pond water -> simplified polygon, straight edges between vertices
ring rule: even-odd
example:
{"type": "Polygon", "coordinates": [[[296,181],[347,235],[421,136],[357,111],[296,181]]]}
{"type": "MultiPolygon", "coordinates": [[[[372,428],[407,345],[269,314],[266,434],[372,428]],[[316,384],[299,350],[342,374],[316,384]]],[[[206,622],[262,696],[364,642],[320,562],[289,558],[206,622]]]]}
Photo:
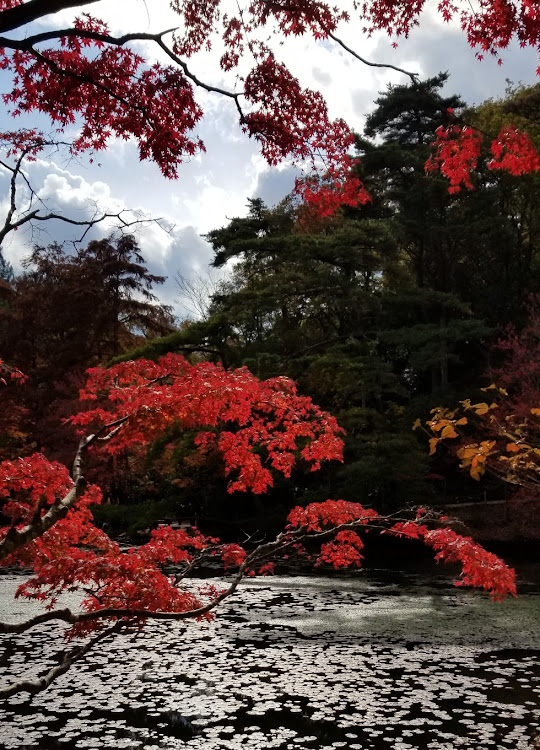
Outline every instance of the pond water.
{"type": "MultiPolygon", "coordinates": [[[[141,635],[125,634],[89,655],[77,669],[63,676],[48,690],[31,698],[25,694],[11,698],[1,706],[0,746],[7,749],[120,748],[207,750],[305,749],[398,750],[457,750],[540,748],[540,595],[531,588],[515,600],[492,604],[487,597],[452,587],[447,577],[428,578],[385,571],[372,571],[347,578],[325,577],[316,578],[282,577],[250,580],[209,625],[157,623],[141,635]]],[[[9,637],[0,642],[1,682],[22,674],[35,654],[52,652],[49,631],[35,629],[23,639],[9,637]]],[[[29,605],[8,599],[18,579],[10,575],[0,580],[3,603],[12,617],[29,605]]]]}

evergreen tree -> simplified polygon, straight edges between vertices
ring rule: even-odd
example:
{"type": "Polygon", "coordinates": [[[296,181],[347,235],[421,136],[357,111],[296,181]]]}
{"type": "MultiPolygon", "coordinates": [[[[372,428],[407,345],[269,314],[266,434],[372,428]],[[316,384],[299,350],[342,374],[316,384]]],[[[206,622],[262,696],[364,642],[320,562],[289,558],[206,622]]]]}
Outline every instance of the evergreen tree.
{"type": "Polygon", "coordinates": [[[7,261],[5,259],[0,249],[0,280],[9,283],[13,283],[15,276],[14,271],[12,265],[7,261]]]}
{"type": "Polygon", "coordinates": [[[60,422],[73,411],[86,368],[102,363],[149,336],[166,334],[173,329],[172,319],[169,309],[159,304],[151,291],[152,285],[163,282],[163,278],[150,274],[133,238],[126,236],[116,242],[105,240],[92,242],[74,255],[67,254],[59,244],[35,248],[25,261],[26,271],[17,278],[8,305],[0,316],[0,357],[14,364],[29,376],[27,383],[21,387],[19,399],[32,417],[32,424],[26,428],[29,442],[48,450],[49,454],[62,457],[62,450],[71,450],[73,434],[60,422]]]}
{"type": "Polygon", "coordinates": [[[228,259],[235,259],[230,280],[213,296],[207,321],[189,327],[192,332],[212,331],[214,336],[219,320],[229,363],[244,364],[261,378],[285,374],[295,379],[302,390],[335,414],[347,430],[345,468],[329,467],[317,480],[317,488],[312,488],[309,476],[297,481],[306,497],[326,482],[326,491],[357,499],[377,498],[382,504],[407,501],[415,495],[424,462],[407,425],[402,421],[403,409],[408,400],[408,390],[381,345],[382,302],[389,284],[405,274],[388,222],[377,217],[339,216],[313,225],[307,233],[303,207],[288,199],[271,211],[259,200],[253,200],[246,218],[235,218],[225,227],[208,234],[215,252],[214,265],[222,266],[228,259]]]}
{"type": "Polygon", "coordinates": [[[367,117],[363,138],[357,139],[362,158],[360,169],[367,188],[376,196],[372,209],[388,219],[403,255],[410,265],[416,285],[420,288],[427,286],[436,290],[451,293],[455,291],[454,274],[459,261],[459,253],[454,240],[451,207],[455,199],[449,194],[447,183],[439,177],[426,176],[425,165],[437,128],[448,122],[448,110],[458,111],[464,104],[458,96],[443,97],[440,91],[448,79],[448,75],[443,73],[433,78],[404,85],[390,86],[376,101],[376,109],[367,117]]]}
{"type": "Polygon", "coordinates": [[[219,359],[227,366],[245,365],[259,377],[287,375],[296,380],[301,390],[334,414],[347,431],[344,467],[330,467],[318,476],[316,488],[308,475],[295,477],[297,491],[307,499],[321,490],[350,499],[367,500],[387,507],[426,495],[426,464],[410,430],[413,420],[446,399],[470,396],[487,366],[495,325],[508,321],[512,306],[503,285],[512,278],[517,297],[523,296],[523,268],[527,268],[534,284],[535,250],[530,260],[521,252],[525,245],[536,247],[534,194],[536,177],[527,177],[529,185],[489,170],[483,155],[474,193],[449,194],[446,181],[424,169],[436,128],[462,116],[463,104],[458,96],[445,96],[440,92],[448,77],[442,74],[427,81],[391,87],[378,99],[358,145],[362,158],[359,171],[374,200],[361,208],[345,208],[333,218],[314,218],[308,207],[289,198],[271,210],[259,199],[250,200],[246,217],[238,217],[206,235],[214,250],[214,266],[222,267],[232,260],[231,275],[212,296],[207,317],[136,353],[155,356],[171,349],[219,359]]]}

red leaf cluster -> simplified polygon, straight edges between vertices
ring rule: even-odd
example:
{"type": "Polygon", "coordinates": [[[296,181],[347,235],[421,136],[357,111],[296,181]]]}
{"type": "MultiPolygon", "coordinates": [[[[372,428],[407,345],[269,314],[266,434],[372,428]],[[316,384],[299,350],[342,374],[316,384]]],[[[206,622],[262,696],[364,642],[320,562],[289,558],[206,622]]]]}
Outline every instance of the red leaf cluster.
{"type": "Polygon", "coordinates": [[[489,168],[495,170],[504,170],[515,176],[537,172],[540,168],[540,155],[530,139],[527,133],[520,131],[512,125],[502,128],[497,138],[492,142],[491,149],[494,158],[488,164],[489,168]]]}
{"type": "Polygon", "coordinates": [[[339,21],[349,21],[349,13],[319,0],[296,0],[296,2],[283,2],[279,0],[257,0],[250,5],[250,11],[253,15],[254,25],[263,26],[273,21],[277,21],[280,29],[285,36],[294,35],[298,36],[310,32],[316,39],[327,38],[329,32],[335,31],[339,21]]]}
{"type": "Polygon", "coordinates": [[[483,140],[481,133],[470,127],[463,127],[453,124],[446,127],[440,126],[436,132],[436,139],[434,143],[435,152],[426,163],[425,168],[428,173],[439,170],[450,182],[449,193],[458,193],[462,187],[473,189],[471,181],[471,172],[476,168],[483,140]]]}
{"type": "Polygon", "coordinates": [[[476,588],[481,588],[489,592],[492,600],[502,600],[509,594],[516,597],[515,571],[507,566],[503,561],[474,542],[471,538],[462,536],[447,528],[430,529],[426,526],[412,521],[395,523],[390,530],[392,534],[413,539],[419,539],[438,552],[434,558],[449,563],[457,563],[461,565],[461,575],[455,586],[470,586],[476,588]]]}
{"type": "MultiPolygon", "coordinates": [[[[82,124],[73,151],[104,149],[112,136],[136,139],[141,159],[154,159],[166,177],[176,178],[179,164],[205,147],[194,131],[203,113],[195,98],[194,86],[229,97],[237,105],[242,129],[260,143],[262,154],[271,166],[287,158],[319,175],[298,183],[297,190],[323,217],[332,214],[343,204],[353,206],[370,199],[353,171],[348,151],[354,138],[343,120],[331,120],[321,93],[303,87],[289,69],[275,57],[269,40],[309,34],[316,40],[334,39],[339,23],[350,22],[353,12],[359,14],[364,32],[386,31],[391,35],[407,35],[418,23],[426,0],[355,0],[344,9],[318,0],[253,0],[235,15],[224,13],[222,0],[203,2],[172,0],[171,6],[181,19],[181,31],[174,32],[172,46],[168,48],[161,35],[139,35],[156,43],[174,62],[174,66],[150,65],[128,46],[128,39],[112,37],[104,23],[85,13],[76,19],[71,29],[34,36],[34,44],[12,41],[0,51],[0,67],[12,73],[13,83],[3,100],[13,106],[13,114],[36,111],[46,114],[60,131],[80,120],[82,124]],[[189,69],[184,61],[203,49],[210,49],[216,41],[226,48],[219,62],[223,71],[231,72],[249,55],[255,61],[251,71],[238,77],[245,87],[243,91],[221,89],[199,80],[189,69]],[[57,44],[43,50],[41,44],[50,38],[57,44]]],[[[438,11],[446,21],[458,17],[471,45],[479,49],[478,57],[487,51],[497,55],[515,37],[523,45],[540,46],[540,14],[534,0],[479,0],[474,11],[466,0],[439,0],[438,11]]],[[[451,193],[471,185],[469,174],[478,157],[480,137],[474,130],[452,128],[440,130],[436,144],[437,151],[427,169],[439,168],[450,179],[451,193]]],[[[494,141],[492,167],[520,174],[538,168],[538,158],[526,138],[510,127],[494,141]]],[[[21,4],[18,0],[3,0],[0,12],[21,4]]]]}
{"type": "Polygon", "coordinates": [[[225,570],[231,567],[236,567],[242,564],[246,556],[246,552],[243,548],[236,544],[229,544],[224,546],[221,557],[225,570]]]}
{"type": "Polygon", "coordinates": [[[72,417],[73,424],[101,427],[121,421],[122,428],[103,448],[111,454],[148,444],[172,424],[179,424],[186,429],[200,429],[195,441],[201,451],[211,444],[223,454],[226,474],[237,474],[229,486],[229,492],[250,490],[256,493],[264,492],[273,482],[271,468],[288,477],[295,463],[302,458],[315,471],[323,460],[342,460],[342,441],[339,436],[343,431],[332,416],[319,409],[309,398],[297,395],[295,384],[286,378],[276,378],[261,382],[244,369],[228,371],[221,366],[206,362],[192,365],[179,355],[168,354],[156,363],[143,360],[117,365],[107,370],[97,368],[89,371],[89,380],[80,397],[104,404],[72,417]]]}
{"type": "MultiPolygon", "coordinates": [[[[462,187],[472,190],[471,174],[475,169],[481,154],[484,137],[480,132],[471,127],[452,124],[446,127],[440,126],[436,132],[436,139],[433,145],[435,152],[426,163],[425,168],[428,173],[439,170],[450,182],[449,193],[459,193],[462,187]]],[[[527,134],[512,126],[505,126],[491,144],[491,154],[493,158],[488,163],[488,169],[505,171],[515,176],[535,172],[540,169],[540,155],[527,134]]]]}
{"type": "Polygon", "coordinates": [[[343,163],[341,169],[333,169],[329,171],[322,177],[314,175],[303,179],[297,179],[295,185],[295,191],[307,205],[308,209],[303,215],[300,223],[309,226],[311,213],[314,213],[315,217],[328,217],[334,215],[341,205],[353,206],[370,202],[371,198],[358,178],[353,175],[352,169],[353,163],[351,159],[343,163]]]}
{"type": "Polygon", "coordinates": [[[450,529],[436,529],[424,533],[423,537],[426,544],[434,548],[437,552],[435,559],[450,563],[455,562],[461,564],[462,568],[461,578],[456,582],[456,586],[471,586],[489,591],[492,600],[500,600],[509,594],[516,596],[515,577],[515,572],[503,563],[500,559],[477,544],[470,538],[461,536],[450,529]]]}
{"type": "MultiPolygon", "coordinates": [[[[521,46],[540,47],[540,15],[536,0],[478,0],[473,4],[465,0],[439,0],[437,8],[446,23],[457,17],[471,47],[478,48],[477,56],[480,60],[486,52],[497,57],[499,50],[506,49],[514,37],[521,46]]],[[[357,2],[353,3],[361,12],[366,21],[365,31],[372,33],[378,30],[386,30],[390,35],[407,37],[413,28],[419,25],[419,19],[426,5],[426,0],[367,0],[361,3],[357,2]]]]}
{"type": "MultiPolygon", "coordinates": [[[[13,86],[10,92],[3,95],[4,103],[14,105],[13,114],[36,111],[47,114],[60,132],[75,122],[77,116],[82,116],[82,128],[72,147],[73,151],[103,150],[112,135],[127,140],[133,136],[139,145],[140,159],[153,159],[166,177],[176,178],[179,163],[204,149],[202,140],[189,136],[202,116],[202,109],[195,101],[193,88],[180,69],[156,65],[147,67],[143,58],[129,49],[79,37],[69,36],[60,40],[60,47],[43,50],[38,55],[24,50],[0,50],[0,67],[12,71],[13,86]]],[[[108,29],[100,22],[88,16],[76,21],[76,29],[106,34],[108,29]]]]}
{"type": "Polygon", "coordinates": [[[315,565],[318,566],[324,563],[329,563],[336,569],[353,566],[360,567],[363,556],[359,553],[363,549],[364,545],[358,534],[352,531],[341,531],[337,533],[332,541],[321,545],[321,550],[315,565]]]}
{"type": "MultiPolygon", "coordinates": [[[[34,575],[19,587],[18,595],[45,601],[50,609],[64,591],[84,591],[83,611],[104,616],[77,622],[67,637],[80,636],[103,627],[105,619],[135,619],[140,624],[153,613],[211,617],[209,610],[226,594],[212,587],[185,588],[180,582],[206,556],[220,556],[225,568],[237,568],[231,592],[242,576],[273,573],[271,556],[297,548],[310,540],[322,543],[315,565],[329,564],[336,568],[361,565],[363,544],[360,534],[371,527],[422,541],[436,550],[438,559],[462,564],[461,585],[483,587],[496,599],[515,592],[514,574],[504,563],[474,543],[448,529],[429,529],[425,523],[425,508],[418,511],[416,519],[397,522],[359,504],[341,500],[330,500],[292,509],[283,535],[248,552],[237,544],[224,544],[193,529],[158,527],[146,544],[125,551],[92,523],[91,505],[101,501],[101,492],[97,486],[86,486],[76,469],[77,484],[63,465],[49,461],[40,453],[29,457],[0,463],[0,481],[3,516],[9,524],[0,530],[0,544],[8,543],[15,534],[37,527],[37,532],[3,556],[6,562],[32,568],[34,575]],[[61,510],[54,523],[40,527],[52,513],[61,510]],[[165,565],[176,565],[175,574],[167,574],[165,565]]],[[[228,472],[238,472],[230,488],[262,492],[271,484],[272,476],[261,460],[287,476],[299,456],[316,468],[322,460],[341,458],[340,429],[334,419],[297,393],[293,382],[283,378],[259,382],[247,370],[229,371],[209,363],[191,364],[178,355],[169,354],[158,362],[128,362],[109,369],[92,369],[83,396],[96,407],[73,418],[75,423],[96,428],[94,435],[82,438],[81,447],[92,440],[108,453],[146,445],[174,422],[186,428],[199,428],[199,447],[213,441],[222,452],[228,472]]]]}
{"type": "Polygon", "coordinates": [[[291,529],[303,528],[308,532],[320,532],[328,528],[352,523],[366,525],[372,519],[378,518],[378,514],[375,510],[365,507],[360,504],[341,500],[328,500],[324,502],[312,503],[305,507],[298,506],[291,510],[287,518],[288,524],[291,529]]]}
{"type": "Polygon", "coordinates": [[[9,376],[10,379],[15,382],[22,383],[27,380],[27,376],[22,371],[15,367],[9,365],[0,358],[0,384],[7,385],[7,382],[3,375],[9,376]]]}

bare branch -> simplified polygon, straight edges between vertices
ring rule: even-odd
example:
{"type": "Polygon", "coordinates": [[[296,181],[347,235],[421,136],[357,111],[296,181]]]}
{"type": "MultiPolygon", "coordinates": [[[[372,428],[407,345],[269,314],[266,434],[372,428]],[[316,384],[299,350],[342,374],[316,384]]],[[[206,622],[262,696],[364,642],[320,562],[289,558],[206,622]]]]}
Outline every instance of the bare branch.
{"type": "MultiPolygon", "coordinates": [[[[82,243],[92,227],[109,220],[116,224],[116,229],[122,232],[129,229],[146,224],[157,224],[165,233],[170,231],[163,217],[153,217],[145,216],[142,212],[129,209],[122,209],[118,211],[112,211],[102,210],[95,201],[93,215],[86,219],[75,219],[64,215],[47,206],[30,181],[23,168],[25,157],[39,149],[52,148],[56,151],[62,147],[71,148],[71,143],[63,141],[37,139],[24,148],[15,161],[14,165],[10,165],[6,159],[0,160],[0,165],[10,173],[10,204],[3,224],[0,228],[0,247],[9,233],[27,225],[31,225],[34,231],[36,223],[44,223],[52,220],[56,220],[75,227],[84,227],[84,231],[72,241],[75,246],[82,243]],[[20,210],[18,204],[17,184],[20,179],[25,183],[30,195],[25,207],[20,210]],[[35,208],[36,204],[42,205],[35,208]]],[[[9,148],[9,138],[3,138],[5,147],[9,148]]]]}
{"type": "Polygon", "coordinates": [[[173,278],[181,297],[175,301],[181,307],[192,317],[198,318],[203,320],[207,317],[209,305],[211,301],[211,297],[217,292],[223,279],[222,275],[206,270],[205,274],[199,273],[193,274],[189,277],[178,271],[173,278]]]}
{"type": "Polygon", "coordinates": [[[348,46],[338,37],[330,31],[326,30],[326,34],[340,46],[351,55],[367,66],[380,68],[391,69],[401,73],[409,77],[413,83],[418,82],[418,74],[406,70],[394,65],[386,63],[377,63],[369,61],[361,56],[348,46]]]}
{"type": "MultiPolygon", "coordinates": [[[[332,39],[348,53],[364,64],[370,67],[376,67],[390,69],[394,70],[410,77],[413,82],[418,82],[418,74],[412,73],[392,64],[376,63],[369,61],[361,56],[348,46],[338,37],[323,23],[319,22],[321,28],[325,35],[332,39]]],[[[271,0],[262,0],[267,4],[276,4],[271,0]]]]}

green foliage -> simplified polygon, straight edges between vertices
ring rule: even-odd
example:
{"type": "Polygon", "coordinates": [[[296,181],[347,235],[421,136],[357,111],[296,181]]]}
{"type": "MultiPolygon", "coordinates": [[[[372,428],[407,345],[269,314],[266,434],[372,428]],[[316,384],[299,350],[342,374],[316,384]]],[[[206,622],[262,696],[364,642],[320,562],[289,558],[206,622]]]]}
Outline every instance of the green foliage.
{"type": "Polygon", "coordinates": [[[12,283],[14,281],[15,277],[14,271],[12,265],[7,261],[5,259],[0,249],[0,280],[8,283],[12,283]]]}
{"type": "MultiPolygon", "coordinates": [[[[1,394],[0,412],[5,409],[8,415],[19,415],[16,421],[2,417],[0,428],[17,437],[18,445],[23,434],[28,444],[20,449],[20,455],[38,448],[56,459],[70,460],[75,438],[74,430],[63,422],[78,406],[78,392],[83,383],[83,370],[103,362],[146,338],[167,333],[173,329],[170,309],[159,303],[152,290],[164,278],[150,274],[133,236],[124,236],[116,241],[109,239],[94,241],[70,255],[58,244],[35,248],[25,261],[26,270],[7,289],[0,286],[0,351],[2,358],[20,368],[29,378],[17,393],[19,409],[15,412],[9,388],[1,394]]],[[[0,438],[0,451],[6,456],[5,443],[0,438]]]]}
{"type": "Polygon", "coordinates": [[[519,178],[488,170],[485,157],[479,166],[475,191],[450,194],[444,178],[424,171],[429,145],[439,126],[448,124],[451,109],[483,129],[497,131],[508,117],[516,115],[537,140],[538,88],[512,90],[506,100],[466,110],[459,97],[441,94],[448,75],[441,74],[426,81],[390,87],[380,96],[356,145],[362,158],[358,173],[373,197],[372,203],[356,208],[345,207],[334,217],[317,220],[299,200],[289,197],[271,209],[259,198],[249,199],[247,214],[206,235],[214,250],[213,265],[231,271],[212,296],[206,316],[162,338],[144,340],[141,346],[115,357],[114,362],[136,357],[155,359],[169,351],[178,351],[193,359],[220,361],[227,367],[245,366],[260,378],[286,375],[296,380],[301,391],[335,415],[347,431],[344,464],[327,467],[315,477],[298,468],[287,486],[279,481],[264,499],[234,497],[225,503],[225,480],[211,455],[195,461],[192,436],[173,432],[155,444],[147,464],[137,469],[135,482],[112,490],[118,497],[159,498],[178,515],[199,517],[203,524],[227,525],[230,521],[258,527],[270,524],[293,502],[320,499],[320,494],[374,504],[386,510],[406,503],[430,500],[439,486],[459,493],[461,479],[449,475],[454,469],[439,465],[447,481],[432,482],[425,448],[411,431],[412,422],[435,405],[470,395],[486,367],[497,328],[520,320],[523,299],[538,287],[538,176],[519,178]]]}

